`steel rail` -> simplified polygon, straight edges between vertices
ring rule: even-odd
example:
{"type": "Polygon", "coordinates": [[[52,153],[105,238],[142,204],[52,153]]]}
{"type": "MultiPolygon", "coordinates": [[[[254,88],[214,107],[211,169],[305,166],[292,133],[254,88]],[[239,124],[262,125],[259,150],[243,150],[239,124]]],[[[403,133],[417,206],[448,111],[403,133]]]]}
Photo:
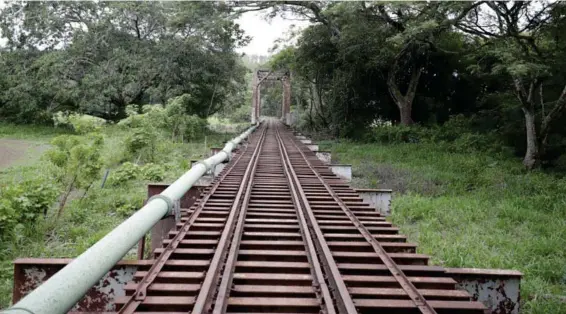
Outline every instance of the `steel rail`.
{"type": "Polygon", "coordinates": [[[357,313],[357,309],[337,266],[330,249],[324,238],[324,236],[311,208],[294,169],[292,166],[288,153],[278,129],[276,129],[276,136],[280,147],[283,152],[285,162],[288,164],[290,172],[291,178],[294,182],[293,186],[297,189],[304,206],[301,207],[306,214],[309,220],[309,226],[316,237],[316,243],[323,257],[322,261],[327,271],[327,276],[334,289],[334,295],[337,302],[339,313],[345,313],[352,314],[357,313]]]}
{"type": "Polygon", "coordinates": [[[292,198],[300,223],[300,228],[302,235],[305,240],[309,253],[307,257],[311,266],[311,272],[313,272],[313,284],[321,290],[316,292],[316,294],[322,294],[322,298],[324,301],[323,313],[334,314],[336,313],[333,300],[322,269],[318,256],[315,245],[312,240],[312,236],[310,231],[311,227],[305,218],[303,206],[298,195],[297,187],[291,178],[291,165],[287,163],[286,156],[286,152],[283,150],[281,141],[278,140],[278,144],[280,155],[283,165],[284,173],[291,191],[292,198]]]}
{"type": "Polygon", "coordinates": [[[373,236],[370,232],[351,211],[348,207],[334,191],[330,186],[312,165],[304,153],[296,143],[295,140],[291,139],[291,143],[295,146],[310,169],[324,186],[328,192],[333,198],[366,240],[371,245],[374,250],[393,276],[420,311],[422,314],[435,314],[437,313],[431,305],[427,301],[418,290],[410,281],[399,267],[380,244],[373,236]]]}
{"type": "Polygon", "coordinates": [[[180,199],[202,175],[212,167],[230,158],[231,152],[235,147],[255,130],[256,126],[253,126],[246,131],[226,144],[222,151],[203,161],[194,166],[156,197],[151,199],[139,210],[44,283],[4,312],[20,314],[60,314],[67,313],[85,294],[93,286],[155,225],[160,220],[172,211],[173,203],[180,199]]]}
{"type": "MultiPolygon", "coordinates": [[[[245,192],[241,206],[237,223],[233,235],[228,256],[225,261],[223,268],[222,279],[216,293],[216,300],[214,303],[214,307],[213,314],[225,313],[226,308],[228,304],[228,298],[232,284],[236,261],[242,237],[245,220],[253,186],[254,186],[253,182],[259,161],[260,154],[265,140],[265,135],[267,131],[267,126],[265,126],[255,152],[251,159],[246,172],[249,172],[248,182],[241,180],[245,182],[245,192]]],[[[220,270],[220,267],[214,270],[215,272],[220,270]]],[[[200,312],[193,310],[193,313],[200,313],[200,312]]]]}
{"type": "Polygon", "coordinates": [[[187,221],[183,225],[177,234],[166,247],[163,252],[155,261],[144,277],[140,282],[134,293],[128,298],[127,302],[123,305],[118,313],[121,314],[131,314],[135,312],[141,303],[145,300],[149,286],[154,283],[158,275],[172,255],[174,251],[185,237],[194,223],[199,217],[204,207],[209,199],[214,193],[220,185],[223,179],[230,174],[232,170],[239,162],[242,157],[245,153],[245,151],[237,157],[237,158],[223,174],[222,176],[217,178],[211,189],[211,192],[206,194],[200,202],[187,221]]]}
{"type": "MultiPolygon", "coordinates": [[[[213,288],[214,283],[217,282],[224,258],[234,232],[241,232],[241,227],[240,223],[245,202],[249,197],[251,190],[252,182],[262,146],[267,128],[263,126],[263,129],[250,161],[247,166],[239,189],[236,196],[235,201],[231,208],[230,213],[210,265],[208,269],[200,291],[196,299],[191,313],[200,314],[211,310],[213,294],[216,291],[213,288]],[[239,230],[234,230],[234,218],[238,215],[238,222],[239,230]]],[[[232,241],[232,248],[239,243],[239,235],[236,239],[238,242],[232,241]]]]}

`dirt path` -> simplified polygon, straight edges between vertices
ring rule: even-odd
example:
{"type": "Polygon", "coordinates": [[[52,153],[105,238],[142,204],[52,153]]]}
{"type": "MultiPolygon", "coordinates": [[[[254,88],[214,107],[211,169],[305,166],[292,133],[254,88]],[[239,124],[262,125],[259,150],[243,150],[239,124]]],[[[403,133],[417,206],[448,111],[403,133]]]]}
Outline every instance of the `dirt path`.
{"type": "Polygon", "coordinates": [[[27,163],[36,160],[41,156],[43,152],[49,148],[49,145],[43,143],[25,140],[5,139],[0,139],[0,169],[4,169],[14,165],[27,163]]]}

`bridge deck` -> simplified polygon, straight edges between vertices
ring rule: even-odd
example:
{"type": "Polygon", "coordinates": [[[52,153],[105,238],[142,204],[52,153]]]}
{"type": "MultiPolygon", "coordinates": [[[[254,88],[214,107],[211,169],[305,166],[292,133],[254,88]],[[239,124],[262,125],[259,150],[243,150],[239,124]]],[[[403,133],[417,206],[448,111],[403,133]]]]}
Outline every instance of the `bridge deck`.
{"type": "Polygon", "coordinates": [[[263,124],[251,137],[247,146],[229,163],[192,208],[185,209],[177,227],[154,253],[155,261],[151,269],[138,271],[126,288],[126,295],[115,300],[121,313],[250,313],[385,313],[483,313],[485,308],[481,303],[470,301],[470,294],[455,288],[456,282],[440,267],[428,266],[428,256],[416,253],[416,244],[408,243],[400,231],[371,207],[345,182],[338,178],[303,144],[286,128],[277,122],[270,121],[263,124]]]}

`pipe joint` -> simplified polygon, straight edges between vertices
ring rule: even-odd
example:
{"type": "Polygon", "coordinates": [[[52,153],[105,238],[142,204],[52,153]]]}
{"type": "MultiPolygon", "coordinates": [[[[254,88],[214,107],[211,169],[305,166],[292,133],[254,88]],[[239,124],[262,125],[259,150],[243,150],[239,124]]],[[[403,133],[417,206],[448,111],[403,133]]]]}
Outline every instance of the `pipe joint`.
{"type": "Polygon", "coordinates": [[[224,152],[226,154],[226,158],[227,162],[230,162],[232,158],[232,154],[230,152],[223,150],[219,151],[222,152],[224,152]]]}
{"type": "Polygon", "coordinates": [[[208,172],[212,169],[212,165],[206,162],[206,160],[202,160],[200,161],[199,161],[195,164],[201,164],[205,166],[206,172],[208,172]]]}
{"type": "Polygon", "coordinates": [[[174,200],[167,196],[161,194],[157,194],[149,198],[147,203],[148,203],[155,199],[160,199],[166,202],[167,206],[167,213],[164,217],[166,216],[173,215],[175,214],[174,209],[175,206],[173,205],[175,204],[174,200]]]}

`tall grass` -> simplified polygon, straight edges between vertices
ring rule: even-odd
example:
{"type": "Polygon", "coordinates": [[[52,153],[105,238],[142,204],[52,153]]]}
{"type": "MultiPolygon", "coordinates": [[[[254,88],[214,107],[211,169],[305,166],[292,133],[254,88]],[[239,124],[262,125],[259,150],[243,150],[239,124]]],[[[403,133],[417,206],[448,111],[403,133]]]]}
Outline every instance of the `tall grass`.
{"type": "Polygon", "coordinates": [[[524,274],[522,285],[522,313],[566,313],[566,303],[562,300],[566,294],[566,183],[562,178],[540,172],[525,172],[518,160],[498,158],[484,153],[450,153],[433,144],[361,144],[349,142],[324,142],[321,146],[332,150],[334,160],[353,164],[354,185],[371,188],[380,187],[389,187],[394,189],[391,220],[412,240],[419,244],[419,252],[431,255],[433,264],[451,267],[471,267],[516,269],[524,274]]]}

